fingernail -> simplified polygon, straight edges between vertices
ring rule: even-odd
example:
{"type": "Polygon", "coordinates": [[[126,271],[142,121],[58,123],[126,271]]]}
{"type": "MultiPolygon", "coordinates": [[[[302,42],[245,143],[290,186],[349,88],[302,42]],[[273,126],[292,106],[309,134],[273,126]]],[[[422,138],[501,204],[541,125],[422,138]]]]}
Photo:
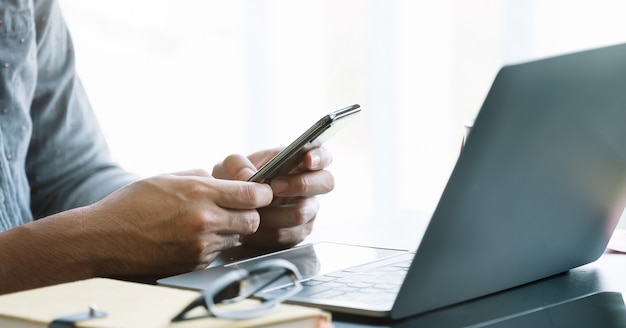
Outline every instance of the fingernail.
{"type": "Polygon", "coordinates": [[[271,185],[273,192],[276,194],[282,193],[288,189],[288,183],[286,180],[278,178],[272,180],[271,185]]]}
{"type": "Polygon", "coordinates": [[[311,165],[313,169],[318,168],[319,165],[321,161],[321,159],[319,155],[313,154],[311,157],[311,165]]]}

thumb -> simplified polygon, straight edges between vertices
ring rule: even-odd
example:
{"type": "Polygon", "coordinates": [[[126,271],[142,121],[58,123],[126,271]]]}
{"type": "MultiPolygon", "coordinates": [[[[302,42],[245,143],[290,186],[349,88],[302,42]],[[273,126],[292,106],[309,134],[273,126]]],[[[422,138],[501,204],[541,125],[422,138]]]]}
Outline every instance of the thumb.
{"type": "Polygon", "coordinates": [[[245,181],[255,173],[257,169],[251,161],[247,157],[238,154],[234,154],[227,157],[219,164],[214,167],[213,174],[216,178],[245,181]]]}

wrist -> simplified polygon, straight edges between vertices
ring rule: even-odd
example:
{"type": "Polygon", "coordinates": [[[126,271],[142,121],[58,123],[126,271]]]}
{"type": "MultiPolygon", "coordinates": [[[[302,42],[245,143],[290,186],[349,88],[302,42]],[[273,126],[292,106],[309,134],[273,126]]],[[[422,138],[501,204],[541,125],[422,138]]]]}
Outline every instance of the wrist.
{"type": "Polygon", "coordinates": [[[52,215],[36,221],[31,224],[23,227],[29,235],[27,240],[31,240],[36,244],[32,246],[32,250],[45,250],[46,261],[54,262],[66,269],[60,269],[65,272],[70,276],[81,279],[97,276],[100,274],[97,265],[99,255],[95,244],[99,239],[94,236],[92,230],[94,230],[90,221],[87,216],[85,208],[77,208],[52,215]]]}

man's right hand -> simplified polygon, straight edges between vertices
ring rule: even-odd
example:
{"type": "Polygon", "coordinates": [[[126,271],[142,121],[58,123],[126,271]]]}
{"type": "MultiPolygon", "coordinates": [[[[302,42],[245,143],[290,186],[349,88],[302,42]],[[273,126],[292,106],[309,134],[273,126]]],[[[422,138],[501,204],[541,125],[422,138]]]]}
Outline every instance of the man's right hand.
{"type": "Polygon", "coordinates": [[[121,189],[88,208],[89,217],[83,222],[97,230],[93,233],[101,238],[97,243],[101,249],[102,255],[110,260],[106,267],[99,268],[108,275],[139,274],[171,274],[205,267],[218,256],[221,251],[238,245],[240,236],[254,233],[259,226],[260,218],[256,208],[264,207],[271,203],[273,195],[270,187],[262,184],[215,179],[202,169],[172,174],[165,174],[138,181],[121,189]]]}
{"type": "Polygon", "coordinates": [[[259,226],[260,218],[256,209],[269,205],[273,197],[271,187],[263,184],[215,179],[202,169],[172,174],[165,174],[137,181],[122,188],[95,204],[58,213],[0,233],[0,294],[4,293],[99,276],[164,276],[206,267],[222,250],[238,245],[240,236],[254,233],[259,226]]]}

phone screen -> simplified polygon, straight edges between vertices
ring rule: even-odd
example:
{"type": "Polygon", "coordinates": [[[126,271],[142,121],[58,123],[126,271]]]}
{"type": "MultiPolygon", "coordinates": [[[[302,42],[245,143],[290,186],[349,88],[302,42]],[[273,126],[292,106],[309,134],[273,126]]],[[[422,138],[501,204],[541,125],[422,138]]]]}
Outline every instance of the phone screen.
{"type": "Polygon", "coordinates": [[[269,183],[273,177],[287,174],[297,167],[309,150],[319,147],[360,112],[360,105],[357,104],[332,112],[324,116],[314,124],[295,140],[256,172],[248,181],[263,183],[269,183]]]}

